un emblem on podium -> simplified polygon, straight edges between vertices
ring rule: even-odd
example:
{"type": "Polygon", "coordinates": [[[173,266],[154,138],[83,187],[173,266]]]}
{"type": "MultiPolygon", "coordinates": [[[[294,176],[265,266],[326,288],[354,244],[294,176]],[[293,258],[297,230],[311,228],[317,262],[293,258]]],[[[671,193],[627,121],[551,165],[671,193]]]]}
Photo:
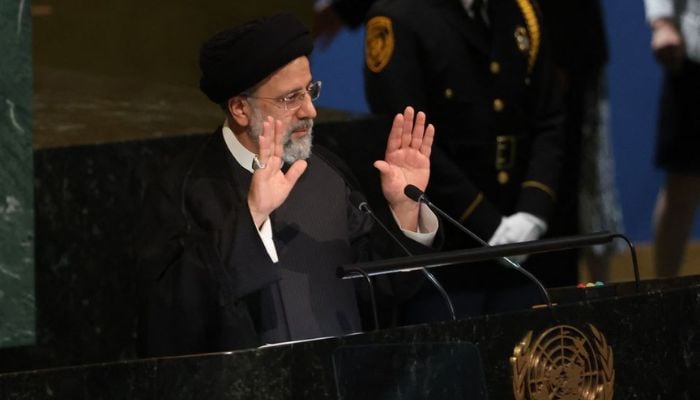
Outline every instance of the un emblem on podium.
{"type": "Polygon", "coordinates": [[[514,348],[513,355],[510,359],[513,375],[513,389],[516,400],[612,400],[615,374],[613,363],[613,353],[603,334],[593,326],[588,324],[589,335],[572,326],[562,325],[551,328],[542,333],[533,341],[533,332],[529,331],[520,343],[514,348]]]}

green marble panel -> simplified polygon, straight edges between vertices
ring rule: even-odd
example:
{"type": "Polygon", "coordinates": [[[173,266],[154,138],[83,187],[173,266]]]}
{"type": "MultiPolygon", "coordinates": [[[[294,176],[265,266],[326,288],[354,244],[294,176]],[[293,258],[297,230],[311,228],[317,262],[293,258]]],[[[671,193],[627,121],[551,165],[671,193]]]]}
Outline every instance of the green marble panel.
{"type": "Polygon", "coordinates": [[[35,340],[34,250],[33,228],[34,218],[32,138],[32,65],[30,1],[25,0],[0,1],[0,347],[11,347],[34,344],[35,340]]]}

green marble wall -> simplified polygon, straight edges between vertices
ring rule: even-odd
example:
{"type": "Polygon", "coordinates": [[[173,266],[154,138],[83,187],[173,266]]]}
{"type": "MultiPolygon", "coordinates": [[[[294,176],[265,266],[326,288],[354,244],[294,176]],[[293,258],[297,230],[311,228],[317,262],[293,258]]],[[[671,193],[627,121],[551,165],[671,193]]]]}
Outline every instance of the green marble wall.
{"type": "Polygon", "coordinates": [[[32,127],[32,65],[30,0],[11,0],[0,2],[0,347],[11,347],[34,344],[35,338],[34,253],[33,234],[34,211],[33,186],[32,127]]]}

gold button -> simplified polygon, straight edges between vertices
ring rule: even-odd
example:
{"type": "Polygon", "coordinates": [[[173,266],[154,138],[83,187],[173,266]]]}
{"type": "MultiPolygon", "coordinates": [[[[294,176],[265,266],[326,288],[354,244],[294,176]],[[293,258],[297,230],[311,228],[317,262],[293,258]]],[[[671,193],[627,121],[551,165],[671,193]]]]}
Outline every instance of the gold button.
{"type": "Polygon", "coordinates": [[[498,74],[500,71],[500,65],[499,63],[494,61],[490,63],[490,70],[493,75],[498,74]]]}
{"type": "Polygon", "coordinates": [[[504,102],[500,99],[495,99],[493,102],[493,107],[495,111],[499,112],[503,110],[504,106],[504,102]]]}
{"type": "Polygon", "coordinates": [[[507,184],[509,180],[509,175],[508,173],[504,171],[500,171],[498,174],[497,179],[500,184],[503,185],[507,184]]]}
{"type": "Polygon", "coordinates": [[[446,99],[450,99],[452,98],[454,94],[452,89],[450,88],[446,88],[444,92],[444,95],[446,99]]]}

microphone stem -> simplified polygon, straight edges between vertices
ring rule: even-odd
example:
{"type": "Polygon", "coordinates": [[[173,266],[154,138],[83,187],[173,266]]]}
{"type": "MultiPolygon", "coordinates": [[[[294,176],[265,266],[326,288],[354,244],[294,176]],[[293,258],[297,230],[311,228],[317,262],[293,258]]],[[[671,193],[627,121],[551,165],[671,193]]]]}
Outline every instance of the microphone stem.
{"type": "Polygon", "coordinates": [[[419,201],[424,203],[434,211],[444,218],[448,220],[452,224],[457,227],[462,231],[485,247],[489,247],[489,244],[477,235],[471,231],[462,226],[462,224],[457,221],[449,215],[436,206],[431,202],[423,195],[419,199],[419,201]]]}
{"type": "Polygon", "coordinates": [[[453,304],[450,299],[448,294],[446,291],[433,274],[425,268],[420,268],[426,278],[432,282],[434,287],[436,288],[443,298],[448,307],[452,321],[457,321],[455,310],[453,304]]]}
{"type": "Polygon", "coordinates": [[[373,283],[370,277],[363,269],[359,268],[355,268],[350,271],[356,272],[363,276],[367,283],[369,292],[370,300],[371,305],[373,313],[373,319],[375,330],[379,330],[379,323],[377,307],[374,291],[373,283]]]}
{"type": "Polygon", "coordinates": [[[631,241],[624,235],[615,233],[615,234],[611,235],[615,238],[622,238],[626,243],[630,251],[632,259],[632,263],[635,280],[635,286],[638,293],[640,289],[640,275],[638,263],[635,248],[631,241]]]}
{"type": "MultiPolygon", "coordinates": [[[[553,308],[549,294],[543,284],[532,274],[518,263],[508,257],[501,257],[498,262],[507,267],[509,266],[520,272],[536,285],[546,302],[548,307],[553,308]]],[[[491,247],[488,243],[461,224],[427,199],[425,195],[421,195],[418,200],[424,203],[434,211],[447,220],[453,225],[485,247],[491,247]]]]}
{"type": "MultiPolygon", "coordinates": [[[[433,285],[438,291],[443,298],[448,307],[450,314],[452,320],[456,320],[456,313],[452,302],[448,294],[444,288],[433,274],[425,268],[420,268],[423,274],[433,285]]],[[[372,211],[366,206],[365,207],[361,207],[365,212],[371,216],[374,221],[378,223],[383,230],[388,233],[391,238],[396,242],[406,255],[413,256],[413,255],[397,238],[392,235],[390,230],[384,225],[380,219],[376,217],[372,211]]]]}

